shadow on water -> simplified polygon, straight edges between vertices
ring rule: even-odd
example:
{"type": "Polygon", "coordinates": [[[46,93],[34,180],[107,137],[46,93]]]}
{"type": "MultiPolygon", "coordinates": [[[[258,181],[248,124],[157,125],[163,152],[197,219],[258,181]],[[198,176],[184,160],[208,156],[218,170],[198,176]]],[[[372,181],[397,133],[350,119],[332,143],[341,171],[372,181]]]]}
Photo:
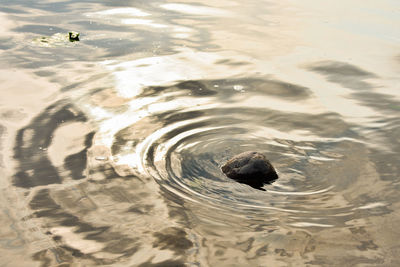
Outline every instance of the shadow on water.
{"type": "Polygon", "coordinates": [[[146,89],[139,97],[156,96],[162,93],[166,93],[176,91],[186,91],[195,96],[209,96],[218,95],[218,101],[229,101],[230,98],[245,91],[249,93],[255,93],[264,95],[273,96],[295,100],[308,99],[312,94],[308,88],[293,84],[281,81],[264,79],[244,79],[211,80],[185,81],[171,87],[151,87],[146,89]]]}
{"type": "Polygon", "coordinates": [[[130,258],[134,255],[143,255],[140,261],[145,262],[149,258],[149,263],[143,263],[139,266],[184,266],[182,258],[193,245],[184,230],[176,226],[165,226],[165,220],[172,222],[182,214],[174,207],[160,207],[160,197],[154,195],[144,181],[145,177],[140,178],[133,175],[119,175],[108,161],[92,164],[91,161],[98,161],[89,149],[93,146],[94,131],[88,132],[83,125],[88,119],[76,106],[65,101],[58,101],[45,109],[26,126],[18,131],[14,151],[14,158],[19,164],[12,183],[18,187],[29,189],[18,201],[24,198],[29,202],[30,212],[22,219],[28,224],[39,225],[41,230],[31,242],[31,258],[45,266],[50,266],[78,261],[93,265],[104,265],[113,264],[130,258]],[[77,128],[71,130],[78,130],[83,141],[78,152],[69,154],[67,149],[54,151],[63,159],[61,165],[56,164],[52,149],[53,143],[66,142],[69,137],[64,136],[60,130],[74,124],[80,124],[77,128]],[[151,259],[160,253],[160,251],[173,251],[174,255],[171,260],[160,261],[156,264],[151,264],[151,259]],[[152,245],[152,253],[147,249],[141,252],[141,245],[152,245]],[[166,213],[167,217],[158,222],[156,218],[165,216],[158,213],[166,213]],[[118,229],[113,228],[114,221],[119,225],[118,229]],[[149,227],[150,221],[155,227],[149,227]],[[39,241],[40,247],[35,247],[39,241]],[[142,224],[143,220],[148,222],[142,224]]]}
{"type": "Polygon", "coordinates": [[[373,88],[374,86],[364,80],[378,78],[378,76],[370,72],[364,70],[356,66],[352,65],[348,63],[332,61],[325,61],[323,62],[318,62],[313,64],[308,67],[309,70],[313,71],[325,76],[329,82],[337,83],[346,88],[358,90],[365,90],[373,88]]]}
{"type": "MultiPolygon", "coordinates": [[[[58,183],[62,183],[62,179],[60,175],[62,172],[52,165],[48,155],[48,149],[50,146],[54,135],[57,128],[65,124],[76,122],[85,122],[87,119],[83,113],[76,110],[71,104],[55,103],[47,108],[44,112],[37,117],[26,127],[18,131],[16,139],[16,144],[14,150],[14,157],[19,163],[19,169],[14,178],[14,185],[21,187],[28,188],[42,185],[46,185],[58,183]]],[[[94,132],[86,134],[85,141],[85,147],[77,153],[69,155],[64,159],[64,169],[69,171],[69,177],[76,180],[84,177],[83,172],[86,168],[86,157],[87,149],[90,147],[94,132]]]]}
{"type": "Polygon", "coordinates": [[[358,100],[360,104],[370,107],[382,112],[388,113],[388,115],[400,113],[400,103],[393,98],[393,96],[378,92],[380,85],[375,85],[365,80],[380,78],[376,74],[369,72],[351,64],[347,63],[332,61],[325,61],[312,64],[307,68],[324,76],[325,76],[328,81],[341,85],[342,87],[354,90],[351,94],[352,99],[358,100]]]}
{"type": "MultiPolygon", "coordinates": [[[[386,181],[390,180],[393,184],[393,188],[400,188],[397,184],[398,178],[394,178],[391,174],[400,172],[397,162],[400,160],[399,151],[400,153],[400,145],[397,141],[400,131],[399,121],[400,111],[400,102],[391,95],[378,92],[381,86],[370,83],[365,80],[380,78],[375,74],[364,70],[359,67],[347,63],[332,61],[327,61],[311,64],[308,69],[316,72],[326,77],[328,81],[336,83],[346,88],[354,90],[351,94],[351,98],[360,104],[373,109],[383,115],[376,116],[375,120],[379,126],[371,127],[367,127],[367,133],[374,141],[370,156],[376,164],[377,171],[380,175],[380,179],[386,181]]],[[[396,196],[387,193],[386,198],[395,201],[396,196]]]]}

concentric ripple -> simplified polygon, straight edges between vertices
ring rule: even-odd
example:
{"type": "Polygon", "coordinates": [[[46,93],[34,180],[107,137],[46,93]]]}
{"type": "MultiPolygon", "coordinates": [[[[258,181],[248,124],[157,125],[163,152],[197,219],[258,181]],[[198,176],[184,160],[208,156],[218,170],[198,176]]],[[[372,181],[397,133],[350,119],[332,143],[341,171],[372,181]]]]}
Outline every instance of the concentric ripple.
{"type": "MultiPolygon", "coordinates": [[[[187,81],[170,87],[150,88],[140,97],[153,97],[157,95],[157,103],[149,102],[137,108],[141,110],[152,110],[131,125],[117,132],[114,137],[113,150],[115,159],[134,158],[141,160],[136,167],[145,174],[151,176],[160,184],[161,188],[183,199],[202,205],[224,210],[256,214],[274,213],[289,214],[291,224],[327,227],[337,224],[337,217],[354,216],[354,206],[343,193],[347,190],[351,190],[353,184],[357,182],[353,166],[351,172],[341,163],[344,157],[348,162],[355,150],[362,153],[363,145],[354,139],[354,134],[337,114],[318,112],[293,112],[267,108],[265,103],[271,102],[271,93],[285,95],[290,88],[297,90],[303,87],[280,84],[282,91],[277,88],[277,82],[272,83],[267,80],[247,80],[247,91],[240,92],[234,89],[244,84],[242,80],[226,82],[219,81],[187,81]],[[277,170],[280,178],[272,184],[263,186],[266,191],[261,191],[227,178],[219,167],[235,154],[251,150],[256,151],[266,154],[277,170]],[[260,88],[264,82],[264,91],[252,90],[252,86],[260,88]],[[319,220],[314,225],[311,220],[319,220]]],[[[307,93],[298,94],[300,98],[307,97],[307,93]]]]}

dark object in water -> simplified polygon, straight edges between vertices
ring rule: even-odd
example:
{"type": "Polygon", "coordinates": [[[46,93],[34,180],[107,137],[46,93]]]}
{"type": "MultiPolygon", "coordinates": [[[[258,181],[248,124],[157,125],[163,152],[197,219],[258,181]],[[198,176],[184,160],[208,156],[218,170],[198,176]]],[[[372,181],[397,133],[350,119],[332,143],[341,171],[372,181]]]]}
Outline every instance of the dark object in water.
{"type": "Polygon", "coordinates": [[[80,33],[71,31],[70,33],[69,31],[69,41],[72,42],[79,41],[79,37],[80,33]]]}
{"type": "Polygon", "coordinates": [[[270,183],[276,180],[278,176],[275,170],[271,164],[263,154],[257,152],[249,151],[238,154],[225,163],[221,168],[225,175],[241,183],[247,184],[257,189],[265,190],[261,188],[264,184],[270,183]]]}

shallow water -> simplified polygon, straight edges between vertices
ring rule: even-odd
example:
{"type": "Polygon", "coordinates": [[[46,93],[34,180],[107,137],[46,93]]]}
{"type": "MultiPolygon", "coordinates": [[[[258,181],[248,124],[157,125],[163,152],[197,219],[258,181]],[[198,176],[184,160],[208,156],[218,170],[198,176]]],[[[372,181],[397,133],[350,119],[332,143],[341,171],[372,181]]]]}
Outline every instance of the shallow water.
{"type": "Polygon", "coordinates": [[[106,4],[89,1],[6,1],[0,7],[1,88],[0,111],[0,169],[3,177],[0,181],[0,262],[2,266],[394,266],[400,265],[400,229],[399,161],[400,115],[400,44],[400,7],[396,1],[336,1],[331,3],[309,0],[300,2],[238,1],[115,1],[106,4]],[[220,170],[221,165],[234,155],[250,149],[265,153],[277,170],[280,178],[262,191],[229,179],[220,170]],[[62,37],[70,31],[80,31],[80,41],[72,43],[62,37]]]}

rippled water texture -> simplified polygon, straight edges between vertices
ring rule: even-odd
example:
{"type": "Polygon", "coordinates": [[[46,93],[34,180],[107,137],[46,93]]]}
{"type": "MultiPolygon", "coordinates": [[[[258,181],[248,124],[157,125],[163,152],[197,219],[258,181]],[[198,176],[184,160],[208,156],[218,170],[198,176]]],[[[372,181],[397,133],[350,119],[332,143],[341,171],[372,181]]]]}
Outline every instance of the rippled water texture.
{"type": "Polygon", "coordinates": [[[261,1],[112,1],[104,2],[65,0],[12,1],[3,0],[0,6],[1,97],[0,102],[0,208],[0,266],[384,266],[400,266],[400,182],[399,177],[400,139],[400,7],[398,1],[261,1]],[[227,178],[220,169],[228,159],[244,151],[257,151],[266,155],[278,172],[279,179],[259,190],[227,178]],[[68,31],[80,32],[80,41],[68,42],[68,31]]]}

